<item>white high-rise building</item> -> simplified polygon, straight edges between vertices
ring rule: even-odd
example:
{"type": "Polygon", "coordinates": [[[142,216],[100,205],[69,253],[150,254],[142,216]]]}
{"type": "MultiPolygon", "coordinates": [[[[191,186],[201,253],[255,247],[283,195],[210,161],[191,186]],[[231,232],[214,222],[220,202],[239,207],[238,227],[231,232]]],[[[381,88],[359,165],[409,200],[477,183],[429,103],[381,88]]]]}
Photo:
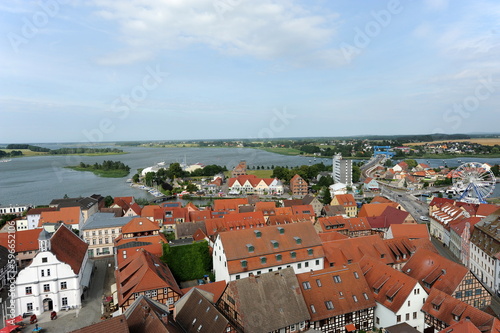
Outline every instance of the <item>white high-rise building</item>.
{"type": "Polygon", "coordinates": [[[343,159],[341,154],[333,155],[333,166],[332,177],[336,183],[342,183],[348,186],[352,186],[353,182],[352,181],[352,160],[343,159]]]}

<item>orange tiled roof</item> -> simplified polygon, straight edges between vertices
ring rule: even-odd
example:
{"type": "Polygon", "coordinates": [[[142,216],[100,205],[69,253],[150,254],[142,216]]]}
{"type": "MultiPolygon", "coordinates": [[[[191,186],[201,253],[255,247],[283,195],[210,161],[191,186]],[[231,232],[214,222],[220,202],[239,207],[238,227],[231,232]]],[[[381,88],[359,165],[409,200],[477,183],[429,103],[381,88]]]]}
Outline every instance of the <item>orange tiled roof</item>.
{"type": "Polygon", "coordinates": [[[418,249],[404,266],[402,270],[406,274],[424,283],[423,286],[429,293],[430,288],[427,286],[429,285],[451,295],[456,289],[469,271],[466,267],[445,258],[440,255],[425,249],[418,249]]]}
{"type": "Polygon", "coordinates": [[[322,242],[322,243],[339,240],[343,239],[347,239],[349,238],[348,236],[338,232],[334,231],[329,231],[331,232],[321,233],[318,234],[322,242]]]}
{"type": "Polygon", "coordinates": [[[373,295],[378,303],[389,309],[395,313],[399,311],[399,310],[411,293],[414,288],[419,285],[417,280],[375,259],[368,256],[365,256],[360,262],[359,264],[368,284],[373,291],[373,295]]]}
{"type": "Polygon", "coordinates": [[[190,211],[189,214],[189,220],[192,222],[197,222],[212,218],[210,210],[202,210],[198,211],[190,211]]]}
{"type": "Polygon", "coordinates": [[[432,288],[428,297],[422,308],[422,311],[431,316],[449,325],[451,325],[458,322],[453,318],[458,315],[460,319],[469,318],[470,322],[480,329],[481,333],[495,333],[500,332],[500,322],[497,318],[463,302],[441,291],[436,288],[432,288]]]}
{"type": "Polygon", "coordinates": [[[391,230],[394,238],[402,236],[406,236],[411,239],[419,238],[423,238],[430,239],[430,235],[426,224],[402,223],[404,224],[393,224],[389,227],[391,230]]]}
{"type": "Polygon", "coordinates": [[[213,297],[212,303],[216,304],[218,300],[219,300],[223,293],[227,285],[225,280],[214,282],[195,286],[197,287],[192,287],[184,288],[181,290],[184,295],[188,293],[192,288],[196,288],[210,293],[214,296],[213,297]]]}
{"type": "Polygon", "coordinates": [[[123,254],[126,250],[127,258],[133,253],[143,249],[152,254],[159,257],[163,255],[163,244],[168,243],[168,242],[162,233],[157,235],[154,235],[138,237],[124,239],[119,236],[115,241],[115,248],[117,248],[117,253],[116,257],[119,264],[124,261],[123,254]]]}
{"type": "Polygon", "coordinates": [[[42,227],[43,223],[56,223],[61,222],[68,225],[72,225],[79,224],[81,215],[81,209],[78,205],[78,207],[64,207],[57,211],[47,211],[41,212],[39,223],[38,227],[42,227]]]}
{"type": "Polygon", "coordinates": [[[306,214],[315,215],[314,210],[315,209],[311,206],[313,205],[295,205],[291,207],[294,214],[306,214]]]}
{"type": "Polygon", "coordinates": [[[268,225],[278,225],[292,223],[308,222],[312,222],[311,219],[311,215],[309,214],[297,214],[293,215],[283,215],[269,216],[268,222],[267,220],[268,225]]]}
{"type": "Polygon", "coordinates": [[[336,267],[360,261],[363,256],[372,256],[385,264],[392,264],[393,262],[391,257],[389,248],[378,235],[369,235],[371,236],[366,236],[344,239],[333,241],[323,242],[323,246],[326,261],[331,265],[332,264],[336,267]]]}
{"type": "Polygon", "coordinates": [[[311,316],[311,322],[327,319],[332,317],[365,309],[374,308],[376,303],[371,290],[366,281],[358,264],[354,264],[342,269],[336,268],[331,268],[299,274],[297,274],[297,278],[302,291],[303,296],[311,316]],[[333,303],[333,309],[328,309],[325,304],[329,301],[333,303]]]}
{"type": "Polygon", "coordinates": [[[247,260],[247,265],[245,269],[249,271],[279,265],[310,259],[315,259],[324,257],[320,239],[311,223],[303,222],[305,223],[296,223],[241,230],[236,232],[228,232],[220,233],[219,236],[225,252],[228,263],[228,269],[230,274],[234,274],[243,270],[241,260],[247,260]],[[261,263],[261,257],[266,257],[266,263],[261,263]],[[277,257],[276,254],[281,254],[281,258],[277,257]],[[310,255],[309,249],[313,250],[310,255]],[[294,256],[291,252],[295,252],[294,256]]]}
{"type": "Polygon", "coordinates": [[[238,211],[238,207],[241,205],[247,205],[248,203],[248,199],[246,198],[235,198],[233,199],[222,199],[214,200],[214,211],[238,211]]]}
{"type": "Polygon", "coordinates": [[[358,217],[372,217],[381,216],[387,207],[390,207],[397,208],[399,204],[392,202],[388,203],[376,203],[364,204],[361,208],[358,214],[358,217]]]}
{"type": "Polygon", "coordinates": [[[264,226],[266,222],[264,216],[262,212],[250,212],[246,213],[240,213],[228,214],[221,218],[214,218],[205,220],[205,224],[208,236],[212,236],[217,233],[221,232],[241,230],[252,228],[260,227],[264,226]]]}
{"type": "Polygon", "coordinates": [[[264,202],[260,201],[255,204],[255,211],[260,211],[264,212],[265,215],[275,215],[276,205],[277,204],[273,201],[269,202],[264,202]]]}
{"type": "Polygon", "coordinates": [[[484,217],[494,213],[496,210],[500,209],[500,206],[492,204],[479,204],[479,206],[476,213],[479,216],[484,216],[484,217]]]}
{"type": "Polygon", "coordinates": [[[135,293],[164,288],[170,288],[181,297],[182,293],[170,270],[167,265],[163,263],[160,259],[143,249],[141,249],[121,263],[116,271],[115,275],[117,284],[119,304],[121,305],[135,293]]]}
{"type": "Polygon", "coordinates": [[[292,215],[293,213],[291,206],[289,207],[277,207],[275,210],[275,215],[292,215]]]}
{"type": "Polygon", "coordinates": [[[402,263],[407,261],[416,250],[416,247],[407,236],[400,237],[389,239],[385,239],[384,242],[388,247],[391,251],[391,255],[393,259],[394,263],[402,263]]]}
{"type": "MultiPolygon", "coordinates": [[[[39,228],[38,229],[26,230],[22,230],[14,232],[15,238],[15,249],[16,253],[24,252],[29,251],[37,251],[39,248],[38,238],[40,233],[43,229],[39,228]]],[[[12,235],[12,233],[3,232],[5,233],[0,233],[0,245],[5,246],[3,247],[9,248],[8,243],[9,240],[9,235],[12,235]]],[[[12,239],[12,236],[10,236],[10,239],[12,239]]]]}
{"type": "Polygon", "coordinates": [[[392,203],[393,201],[382,196],[375,196],[371,201],[370,203],[372,204],[379,203],[392,203]]]}
{"type": "Polygon", "coordinates": [[[357,205],[354,196],[351,194],[337,194],[339,195],[335,195],[335,199],[337,200],[339,205],[346,207],[358,206],[357,205]]]}
{"type": "Polygon", "coordinates": [[[143,232],[148,231],[159,230],[160,228],[157,223],[155,223],[144,217],[138,217],[131,220],[128,223],[122,227],[122,234],[127,234],[132,233],[143,232]]]}

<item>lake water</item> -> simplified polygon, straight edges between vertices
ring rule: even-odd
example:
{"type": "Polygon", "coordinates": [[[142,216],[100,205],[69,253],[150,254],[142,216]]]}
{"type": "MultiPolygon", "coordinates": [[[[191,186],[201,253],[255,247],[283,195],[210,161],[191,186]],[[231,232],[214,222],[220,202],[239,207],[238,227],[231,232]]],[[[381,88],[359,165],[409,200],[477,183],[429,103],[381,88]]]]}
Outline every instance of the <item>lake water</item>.
{"type": "MultiPolygon", "coordinates": [[[[248,148],[155,148],[133,147],[118,147],[129,153],[121,155],[95,156],[39,156],[14,158],[9,162],[0,164],[0,205],[19,204],[46,205],[53,199],[67,196],[71,197],[86,196],[94,194],[117,196],[133,196],[137,198],[154,199],[152,195],[142,190],[130,187],[126,180],[136,173],[138,168],[144,168],[163,161],[167,164],[186,160],[188,164],[201,163],[207,165],[211,164],[224,165],[230,170],[242,160],[246,160],[249,166],[293,166],[308,165],[322,162],[326,165],[332,165],[331,158],[318,158],[314,160],[309,157],[297,156],[286,156],[248,148]],[[64,166],[76,165],[82,162],[88,164],[101,163],[105,160],[121,161],[132,168],[129,176],[125,178],[104,178],[96,176],[90,172],[81,172],[64,168],[64,166]]],[[[433,159],[417,161],[427,163],[432,167],[437,167],[445,164],[451,167],[460,165],[457,159],[450,159],[445,160],[433,159]]],[[[462,158],[462,162],[474,161],[500,165],[500,158],[492,159],[462,158]]],[[[64,146],[59,144],[37,144],[53,149],[64,146]]],[[[500,186],[496,186],[494,196],[500,196],[500,186]]]]}

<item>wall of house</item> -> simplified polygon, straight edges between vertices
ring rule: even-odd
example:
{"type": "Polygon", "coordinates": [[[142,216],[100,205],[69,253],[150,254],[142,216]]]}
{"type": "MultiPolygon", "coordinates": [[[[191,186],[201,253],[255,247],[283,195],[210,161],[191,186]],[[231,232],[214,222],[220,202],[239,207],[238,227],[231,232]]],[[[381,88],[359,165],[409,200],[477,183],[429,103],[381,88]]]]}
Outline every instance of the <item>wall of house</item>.
{"type": "Polygon", "coordinates": [[[425,323],[424,324],[425,317],[424,313],[420,310],[428,296],[423,287],[417,283],[399,310],[395,314],[392,310],[377,302],[377,305],[375,309],[375,327],[379,328],[386,327],[406,322],[411,326],[416,328],[418,331],[423,332],[425,323]],[[400,319],[398,322],[398,315],[400,319]]]}
{"type": "Polygon", "coordinates": [[[495,264],[495,260],[490,257],[472,242],[470,249],[471,249],[469,261],[470,263],[470,269],[475,276],[484,284],[491,289],[494,289],[495,275],[495,270],[496,266],[495,264]]]}
{"type": "Polygon", "coordinates": [[[69,265],[61,262],[50,252],[39,252],[33,259],[31,265],[20,271],[16,281],[16,298],[15,296],[16,311],[20,314],[31,311],[38,315],[44,312],[43,303],[44,299],[52,299],[53,311],[59,311],[63,305],[63,297],[68,301],[66,305],[80,307],[81,305],[81,293],[79,279],[75,274],[69,265]],[[26,287],[31,287],[31,293],[27,293],[26,287]],[[29,310],[28,304],[32,304],[32,309],[29,310]],[[48,285],[48,289],[44,288],[48,285]]]}
{"type": "Polygon", "coordinates": [[[258,275],[272,271],[276,271],[290,267],[294,269],[295,274],[298,274],[312,271],[321,270],[324,268],[324,258],[318,258],[314,259],[280,265],[273,266],[269,267],[265,267],[261,269],[256,270],[244,271],[234,274],[229,275],[229,280],[225,281],[231,281],[248,277],[251,275],[249,274],[258,275]]]}

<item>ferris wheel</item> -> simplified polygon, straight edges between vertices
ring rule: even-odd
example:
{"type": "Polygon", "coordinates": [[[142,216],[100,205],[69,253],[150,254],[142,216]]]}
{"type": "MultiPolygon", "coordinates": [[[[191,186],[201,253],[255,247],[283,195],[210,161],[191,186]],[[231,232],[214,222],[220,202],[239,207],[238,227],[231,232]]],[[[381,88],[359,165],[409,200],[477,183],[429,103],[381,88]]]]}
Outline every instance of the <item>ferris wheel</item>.
{"type": "Polygon", "coordinates": [[[470,162],[460,165],[453,173],[453,186],[461,195],[459,199],[461,201],[472,203],[486,203],[485,199],[490,196],[494,189],[496,180],[488,165],[475,162],[470,162]]]}

